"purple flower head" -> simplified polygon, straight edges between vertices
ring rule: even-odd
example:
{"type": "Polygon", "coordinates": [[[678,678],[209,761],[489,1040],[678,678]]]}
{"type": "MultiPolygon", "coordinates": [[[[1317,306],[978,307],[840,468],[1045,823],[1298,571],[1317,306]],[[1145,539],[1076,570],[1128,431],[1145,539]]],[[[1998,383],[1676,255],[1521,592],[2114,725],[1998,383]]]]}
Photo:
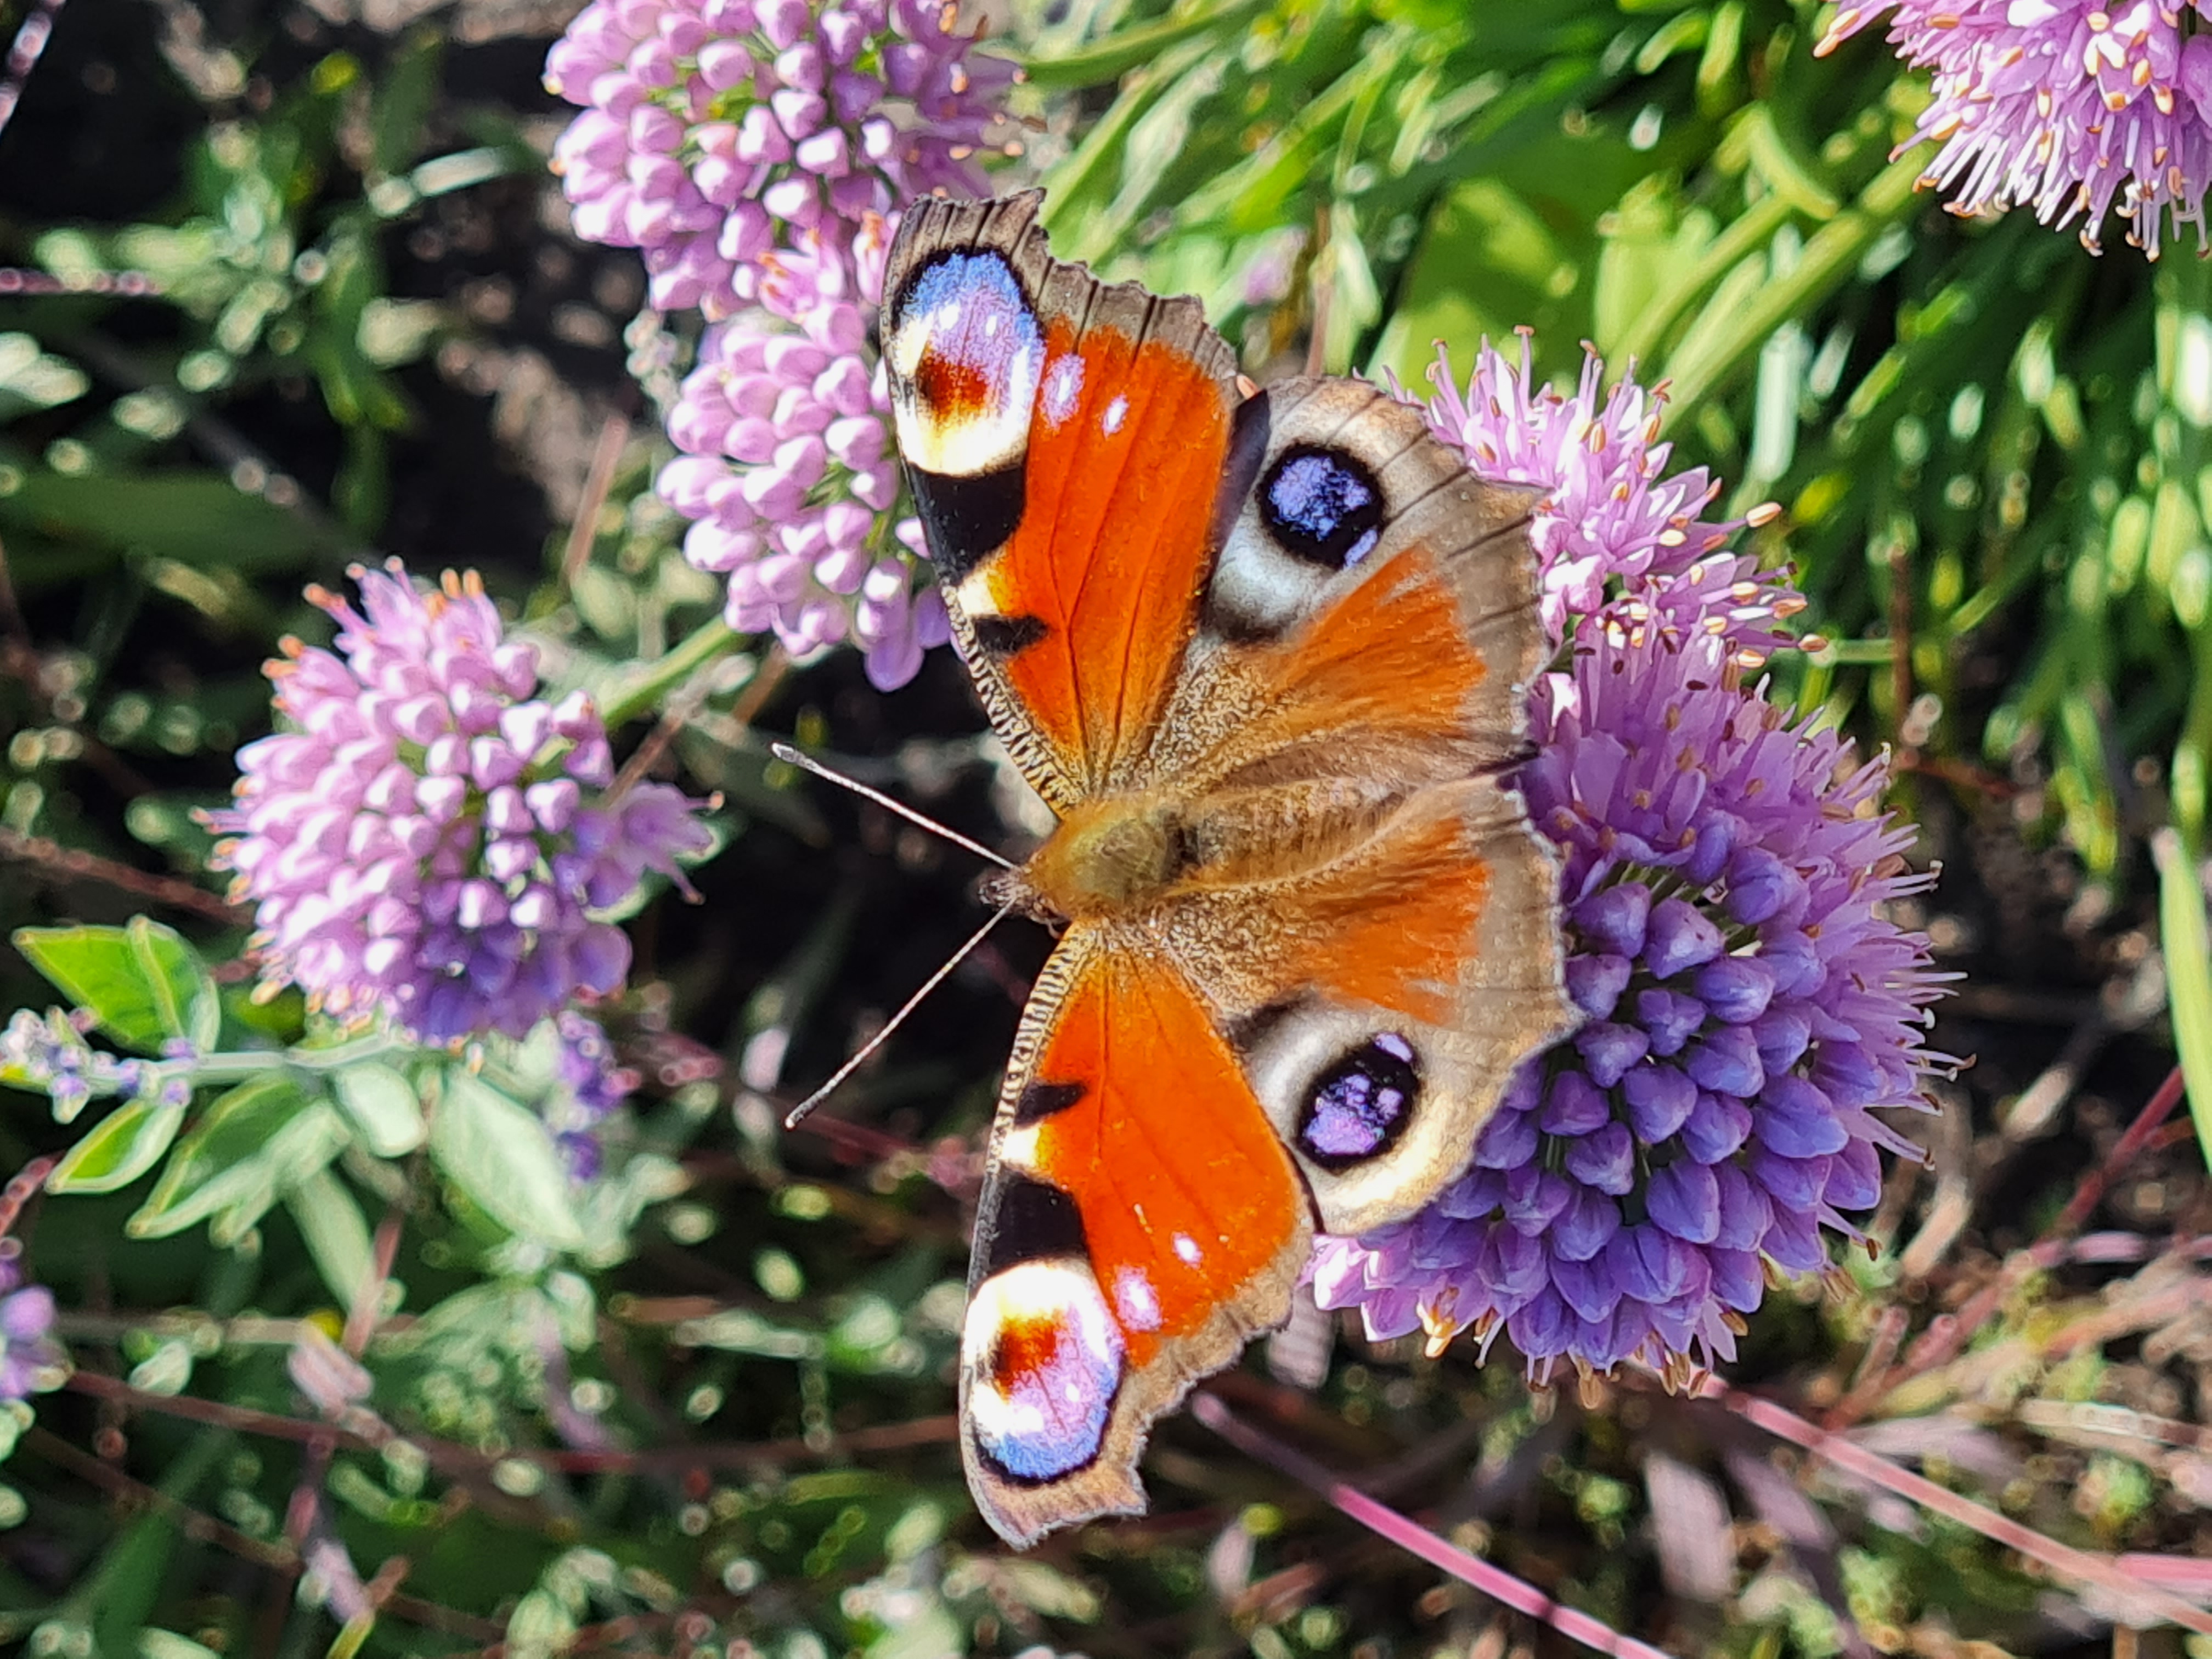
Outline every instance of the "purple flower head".
{"type": "Polygon", "coordinates": [[[869,309],[880,290],[884,225],[872,217],[843,261],[819,250],[769,259],[763,303],[710,329],[667,423],[671,439],[684,453],[660,472],[659,493],[693,523],[684,548],[692,564],[727,576],[726,620],[739,631],[773,630],[795,656],[849,640],[863,650],[869,678],[884,690],[905,684],[918,672],[925,649],[950,639],[941,595],[919,560],[919,525],[894,513],[900,495],[884,373],[868,337],[869,309]]]}
{"type": "Polygon", "coordinates": [[[1675,1380],[1734,1353],[1734,1336],[1762,1298],[1766,1267],[1804,1273],[1827,1265],[1820,1229],[1860,1237],[1844,1212],[1867,1210],[1880,1195],[1880,1150],[1918,1155],[1875,1110],[1921,1105],[1918,1076],[1942,1060],[1922,1047],[1927,1006],[1941,992],[1923,936],[1904,933],[1881,913],[1884,902],[1927,885],[1901,859],[1911,833],[1873,810],[1887,775],[1881,761],[1856,764],[1843,738],[1798,725],[1741,683],[1721,637],[1586,629],[1569,672],[1547,676],[1531,697],[1537,756],[1517,776],[1534,822],[1561,853],[1567,987],[1587,1021],[1573,1036],[1521,1067],[1474,1146],[1471,1169],[1419,1216],[1364,1238],[1324,1237],[1312,1273],[1323,1307],[1358,1307],[1377,1338],[1425,1329],[1436,1347],[1472,1326],[1486,1345],[1504,1330],[1539,1378],[1565,1362],[1595,1372],[1635,1359],[1675,1380]]]}
{"type": "Polygon", "coordinates": [[[21,1401],[33,1392],[46,1392],[59,1385],[68,1369],[68,1356],[52,1334],[57,1310],[52,1292],[41,1285],[25,1286],[15,1260],[0,1261],[0,1401],[21,1401]]]}
{"type": "Polygon", "coordinates": [[[264,982],[298,982],[317,1006],[346,1018],[386,1013],[402,1027],[434,1042],[492,1030],[518,1036],[574,996],[613,990],[629,964],[627,936],[592,913],[628,899],[649,869],[684,883],[678,860],[711,844],[693,804],[668,785],[645,783],[617,795],[609,741],[599,714],[581,692],[554,703],[539,699],[534,647],[504,640],[501,618],[472,573],[424,594],[394,559],[382,573],[356,568],[362,607],[315,588],[308,595],[339,623],[333,652],[285,642],[285,658],[268,666],[286,729],[242,749],[235,805],[210,816],[231,838],[217,848],[240,900],[254,902],[264,982]]]}
{"type": "Polygon", "coordinates": [[[1430,373],[1439,391],[1426,406],[1431,431],[1465,454],[1472,470],[1487,480],[1540,489],[1530,534],[1540,564],[1544,620],[1554,642],[1569,637],[1575,621],[1614,605],[1638,623],[1656,620],[1662,631],[1680,635],[1696,628],[1719,635],[1753,662],[1790,638],[1776,625],[1806,603],[1772,573],[1759,573],[1755,558],[1726,551],[1728,540],[1745,526],[1767,523],[1778,509],[1764,506],[1741,520],[1709,521],[1700,519],[1722,487],[1701,467],[1666,474],[1672,446],[1657,436],[1664,387],[1648,391],[1626,375],[1604,390],[1602,360],[1591,349],[1572,396],[1534,383],[1530,336],[1523,330],[1518,368],[1485,341],[1463,395],[1443,347],[1430,373]]]}
{"type": "Polygon", "coordinates": [[[711,319],[726,316],[757,294],[763,256],[803,233],[847,242],[863,221],[917,195],[979,195],[983,181],[973,158],[986,144],[1017,70],[1010,60],[976,51],[976,36],[954,31],[955,5],[913,0],[592,0],[548,55],[545,84],[584,111],[556,143],[555,159],[580,236],[643,251],[657,307],[701,307],[711,319]]]}
{"type": "Polygon", "coordinates": [[[540,1109],[576,1180],[587,1181],[597,1176],[604,1158],[599,1132],[604,1122],[640,1085],[638,1073],[620,1064],[612,1046],[599,1023],[574,1010],[563,1010],[555,1017],[556,1051],[553,1089],[540,1109]]]}
{"type": "Polygon", "coordinates": [[[1954,192],[1948,206],[1963,216],[2030,204],[2041,222],[2062,227],[2080,217],[2082,244],[2099,252],[2101,227],[2114,204],[2130,224],[2126,240],[2155,259],[2169,213],[2176,228],[2194,223],[2204,246],[2203,196],[2212,179],[2212,37],[2186,14],[2206,9],[2203,0],[1909,0],[1844,5],[1814,51],[1822,55],[1886,12],[1893,12],[1888,37],[1904,62],[1932,71],[1932,94],[1910,143],[1932,139],[1942,145],[1921,183],[1954,192]]]}

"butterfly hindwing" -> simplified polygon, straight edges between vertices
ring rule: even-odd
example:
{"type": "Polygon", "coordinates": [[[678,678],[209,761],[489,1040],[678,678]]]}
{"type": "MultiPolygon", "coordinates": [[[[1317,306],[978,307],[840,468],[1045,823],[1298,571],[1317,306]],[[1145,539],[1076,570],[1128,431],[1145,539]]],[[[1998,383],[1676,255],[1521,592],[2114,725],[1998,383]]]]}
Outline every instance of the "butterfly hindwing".
{"type": "Polygon", "coordinates": [[[1034,192],[989,204],[916,203],[891,252],[885,280],[884,340],[899,445],[959,645],[1003,738],[1038,790],[1060,807],[1122,781],[1142,758],[1184,653],[1213,551],[1216,501],[1231,453],[1237,398],[1234,358],[1192,299],[1161,299],[1048,258],[1034,192]]]}
{"type": "Polygon", "coordinates": [[[1228,1363],[1252,1334],[1281,1323],[1311,1239],[1307,1200],[1280,1139],[1249,1088],[1238,1060],[1173,963],[1104,929],[1073,928],[1034,991],[1004,1086],[971,1270],[961,1372],[964,1461],[979,1504],[1000,1534],[1020,1545],[1074,1517],[1143,1510],[1135,1465],[1150,1425],[1200,1378],[1228,1363]]]}

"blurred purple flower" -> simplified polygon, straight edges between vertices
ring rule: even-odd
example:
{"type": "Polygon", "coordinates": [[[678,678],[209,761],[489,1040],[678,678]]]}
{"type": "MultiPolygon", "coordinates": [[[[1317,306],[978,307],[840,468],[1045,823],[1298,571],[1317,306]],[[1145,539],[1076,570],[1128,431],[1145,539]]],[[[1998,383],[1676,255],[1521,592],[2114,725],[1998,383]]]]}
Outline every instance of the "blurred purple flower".
{"type": "Polygon", "coordinates": [[[576,995],[603,994],[620,984],[629,962],[628,937],[592,913],[629,899],[649,869],[685,884],[678,860],[711,844],[693,804],[671,786],[643,783],[615,798],[612,757],[600,716],[580,691],[555,704],[538,699],[535,648],[504,640],[502,621],[472,572],[422,594],[395,559],[384,573],[355,569],[362,609],[316,588],[308,595],[339,623],[335,653],[285,641],[286,659],[268,665],[287,729],[241,750],[236,805],[210,816],[231,837],[216,849],[239,899],[255,902],[264,982],[297,981],[316,1006],[343,1017],[386,1012],[399,1025],[434,1042],[495,1030],[518,1036],[576,995]]]}
{"type": "Polygon", "coordinates": [[[0,1081],[45,1092],[51,1097],[58,1121],[70,1122],[92,1097],[118,1092],[128,1086],[127,1064],[89,1046],[85,1036],[96,1021],[89,1012],[52,1008],[42,1017],[28,1009],[16,1011],[0,1038],[0,1081]]]}
{"type": "Polygon", "coordinates": [[[2031,204],[2040,222],[2061,227],[2081,217],[2081,240],[2096,252],[2106,214],[2115,204],[2131,225],[2126,240],[2156,258],[2166,221],[2197,226],[2200,248],[2205,244],[2204,195],[2212,179],[2212,37],[2179,0],[2139,0],[2116,6],[2108,0],[1880,0],[1843,7],[1814,51],[1818,56],[1893,9],[1888,37],[1904,62],[1932,70],[1932,96],[1909,143],[1932,139],[1942,145],[1921,183],[1954,192],[1948,206],[1963,216],[2031,204]]]}
{"type": "Polygon", "coordinates": [[[1648,391],[1626,375],[1604,390],[1602,360],[1591,349],[1572,396],[1534,385],[1529,333],[1523,330],[1518,368],[1485,341],[1463,395],[1443,347],[1429,374],[1439,390],[1427,405],[1431,431],[1465,454],[1473,471],[1486,479],[1540,489],[1530,535],[1540,562],[1544,619],[1555,642],[1571,635],[1574,621],[1611,605],[1633,623],[1656,618],[1662,631],[1679,635],[1694,629],[1719,635],[1751,665],[1779,645],[1796,643],[1777,624],[1806,605],[1779,573],[1760,572],[1755,558],[1726,550],[1737,531],[1771,521],[1779,509],[1765,504],[1739,520],[1705,521],[1699,518],[1722,487],[1701,467],[1666,475],[1672,444],[1658,440],[1662,387],[1648,391]]]}
{"type": "Polygon", "coordinates": [[[52,1291],[42,1286],[23,1285],[21,1269],[14,1259],[0,1261],[0,1401],[21,1401],[34,1392],[44,1392],[57,1387],[69,1364],[65,1352],[52,1335],[57,1310],[52,1291]]]}
{"type": "Polygon", "coordinates": [[[726,621],[741,632],[774,631],[794,656],[849,639],[863,650],[869,679],[883,690],[902,685],[918,672],[925,649],[950,639],[941,595],[919,561],[919,525],[892,515],[900,494],[883,372],[868,334],[869,315],[880,287],[884,224],[872,217],[852,245],[849,264],[819,253],[770,259],[765,302],[710,329],[667,422],[671,439],[684,453],[660,473],[659,492],[693,523],[684,548],[693,565],[727,575],[726,621]]]}
{"type": "Polygon", "coordinates": [[[924,0],[592,0],[547,57],[546,86],[584,110],[556,143],[554,159],[581,237],[643,251],[657,307],[702,307],[711,319],[726,316],[757,294],[763,257],[805,231],[846,241],[864,219],[921,194],[979,195],[983,180],[974,162],[1018,74],[1012,61],[976,51],[976,37],[954,32],[956,4],[924,0]]]}
{"type": "Polygon", "coordinates": [[[1835,732],[1790,725],[1781,711],[1741,685],[1721,638],[1587,629],[1569,672],[1549,675],[1531,697],[1537,757],[1517,775],[1534,822],[1560,849],[1569,991],[1587,1021],[1574,1036],[1522,1067],[1476,1143],[1469,1170],[1419,1216],[1362,1239],[1324,1237],[1312,1273],[1322,1307],[1358,1307],[1376,1338],[1425,1329],[1435,1348],[1470,1326],[1486,1345],[1504,1330],[1539,1378],[1565,1362],[1595,1372],[1637,1359],[1674,1380],[1734,1353],[1734,1336],[1763,1297],[1765,1262],[1790,1273],[1827,1266],[1820,1228],[1859,1237],[1845,1214],[1873,1206],[1881,1189],[1880,1150],[1918,1155],[1874,1109],[1920,1107],[1919,1075],[1943,1060],[1921,1046],[1928,1006],[1941,992],[1923,936],[1905,933],[1880,913],[1883,902],[1929,884],[1902,862],[1912,832],[1875,813],[1886,764],[1858,763],[1835,732]]]}
{"type": "Polygon", "coordinates": [[[604,1158],[599,1133],[605,1121],[640,1085],[639,1073],[620,1064],[611,1043],[599,1022],[575,1010],[563,1010],[555,1017],[556,1044],[554,1089],[540,1109],[576,1181],[589,1181],[598,1175],[604,1158]]]}
{"type": "Polygon", "coordinates": [[[191,1042],[178,1038],[163,1043],[161,1061],[118,1058],[90,1047],[85,1036],[99,1022],[90,1010],[65,1011],[56,1006],[42,1017],[27,1009],[16,1011],[0,1036],[0,1081],[48,1094],[57,1121],[67,1123],[94,1097],[120,1094],[130,1100],[150,1100],[160,1105],[183,1106],[191,1101],[195,1051],[191,1042]]]}

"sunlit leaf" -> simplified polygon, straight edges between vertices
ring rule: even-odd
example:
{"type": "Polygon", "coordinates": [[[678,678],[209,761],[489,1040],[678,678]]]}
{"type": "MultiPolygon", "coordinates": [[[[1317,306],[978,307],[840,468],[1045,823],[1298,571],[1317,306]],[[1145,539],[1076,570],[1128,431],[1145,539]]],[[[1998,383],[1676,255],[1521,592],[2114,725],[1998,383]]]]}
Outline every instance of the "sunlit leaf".
{"type": "Polygon", "coordinates": [[[92,1194],[112,1192],[130,1185],[149,1172],[170,1146],[184,1121],[186,1107],[142,1099],[124,1104],[105,1116],[73,1146],[46,1180],[49,1192],[92,1194]]]}
{"type": "Polygon", "coordinates": [[[555,1246],[569,1246],[583,1242],[568,1174],[542,1119],[461,1067],[448,1066],[430,1125],[429,1151],[442,1171],[487,1214],[513,1232],[555,1246]]]}
{"type": "Polygon", "coordinates": [[[332,1077],[333,1095],[368,1150],[382,1158],[401,1158],[422,1144],[426,1131],[416,1088],[404,1074],[387,1066],[371,1061],[343,1067],[332,1077]]]}
{"type": "Polygon", "coordinates": [[[174,930],[140,916],[125,928],[87,926],[19,929],[13,937],[16,948],[77,1006],[93,1012],[101,1028],[119,1042],[143,1053],[158,1053],[164,1041],[180,1037],[202,1048],[214,1042],[220,1020],[220,1005],[213,981],[192,949],[174,930]]]}

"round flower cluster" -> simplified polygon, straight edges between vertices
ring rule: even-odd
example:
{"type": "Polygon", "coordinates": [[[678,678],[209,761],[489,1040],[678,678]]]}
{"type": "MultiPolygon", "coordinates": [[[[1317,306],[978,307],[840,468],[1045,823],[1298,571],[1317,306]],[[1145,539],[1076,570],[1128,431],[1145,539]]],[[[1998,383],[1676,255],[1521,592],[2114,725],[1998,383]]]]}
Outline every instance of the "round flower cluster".
{"type": "MultiPolygon", "coordinates": [[[[885,690],[906,683],[918,671],[925,650],[951,636],[941,597],[911,556],[921,550],[918,524],[890,517],[900,489],[890,440],[888,390],[867,337],[867,310],[809,271],[797,323],[756,308],[712,328],[667,422],[671,438],[684,453],[662,471],[658,489],[678,511],[695,520],[684,547],[692,564],[728,576],[726,620],[740,632],[772,629],[794,656],[849,638],[862,648],[870,680],[885,690]]],[[[872,291],[881,281],[879,252],[862,273],[872,291]]]]}
{"type": "Polygon", "coordinates": [[[1465,454],[1472,471],[1489,480],[1543,489],[1530,533],[1540,567],[1544,621],[1555,641],[1571,632],[1571,621],[1626,599],[1621,614],[1677,635],[1692,627],[1722,637],[1751,665],[1790,638],[1775,624],[1804,608],[1804,600],[1749,556],[1726,550],[1737,531],[1770,522],[1780,509],[1767,503],[1739,520],[1705,521],[1698,516],[1717,497],[1721,485],[1701,467],[1666,475],[1673,445],[1658,439],[1664,387],[1647,391],[1626,376],[1603,391],[1603,361],[1589,350],[1573,396],[1534,383],[1529,333],[1523,329],[1518,368],[1485,341],[1462,395],[1443,348],[1429,374],[1440,390],[1426,406],[1432,433],[1465,454]]]}
{"type": "Polygon", "coordinates": [[[434,1042],[492,1030],[519,1036],[578,994],[613,990],[629,965],[627,936],[592,913],[630,897],[649,869],[684,883],[678,860],[711,844],[694,804],[670,786],[646,783],[616,795],[611,753],[599,715],[581,692],[554,703],[539,699],[534,647],[505,641],[501,617],[472,573],[420,593],[396,559],[382,573],[355,569],[362,606],[313,588],[308,595],[339,623],[333,653],[285,641],[285,659],[269,665],[277,709],[291,728],[241,750],[236,805],[210,815],[238,900],[255,902],[264,981],[299,983],[316,1005],[341,1016],[386,1012],[398,1025],[434,1042]]]}
{"type": "Polygon", "coordinates": [[[1918,1075],[1941,1060],[1921,1046],[1927,1006],[1941,992],[1923,939],[1887,921],[1879,906],[1929,884],[1901,860],[1911,833],[1872,810],[1887,776],[1881,762],[1854,765],[1844,739],[1798,724],[1740,683],[1724,641],[1699,630],[1680,636],[1586,626],[1568,672],[1547,677],[1532,699],[1536,757],[1517,775],[1533,822],[1560,850],[1568,991],[1587,1023],[1574,1036],[1522,1066],[1476,1143],[1472,1168],[1420,1215],[1362,1239],[1322,1239],[1312,1270],[1322,1306],[1358,1307],[1377,1338],[1425,1329],[1436,1347],[1471,1326],[1486,1346],[1504,1330],[1539,1378],[1563,1361],[1595,1372],[1638,1359],[1680,1382],[1693,1364],[1726,1358],[1764,1290],[1763,1259],[1792,1273],[1826,1265],[1820,1228],[1859,1237],[1844,1213],[1872,1206],[1881,1191],[1880,1148],[1918,1156],[1874,1110],[1921,1105],[1918,1075]]]}
{"type": "Polygon", "coordinates": [[[955,5],[930,0],[592,0],[548,55],[546,86],[584,110],[557,142],[554,158],[580,236],[643,251],[655,305],[726,316],[757,295],[763,258],[803,231],[847,239],[863,219],[920,194],[977,195],[982,180],[973,162],[1018,72],[1009,60],[975,51],[975,38],[954,32],[955,5]]]}
{"type": "Polygon", "coordinates": [[[2203,0],[1881,0],[1843,6],[1814,51],[1822,55],[1886,12],[1893,12],[1888,37],[1905,63],[1932,70],[1932,94],[1911,142],[1934,139],[1942,146],[1922,183],[1954,191],[1948,206],[1961,215],[2031,204],[2041,222],[2063,227],[2080,216],[2083,245],[2098,252],[2102,223],[2115,204],[2130,225],[2127,240],[2156,258],[2166,217],[2197,227],[2200,246],[2205,242],[2204,195],[2212,179],[2212,35],[2189,11],[2206,12],[2203,0]]]}

